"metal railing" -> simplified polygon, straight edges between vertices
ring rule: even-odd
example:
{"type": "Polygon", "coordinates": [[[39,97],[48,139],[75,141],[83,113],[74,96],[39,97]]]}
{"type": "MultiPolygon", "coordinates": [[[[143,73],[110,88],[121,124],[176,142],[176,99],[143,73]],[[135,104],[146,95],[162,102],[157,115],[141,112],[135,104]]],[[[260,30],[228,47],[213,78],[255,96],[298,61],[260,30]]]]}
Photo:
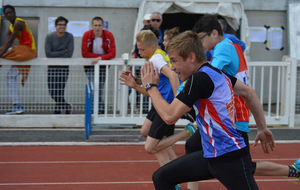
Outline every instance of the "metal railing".
{"type": "MultiPolygon", "coordinates": [[[[0,127],[60,127],[58,126],[80,127],[84,127],[85,91],[85,85],[89,82],[82,66],[90,64],[91,60],[82,58],[73,58],[69,59],[59,58],[38,58],[25,62],[17,62],[1,59],[0,78],[0,127]],[[50,95],[47,84],[47,65],[69,65],[70,70],[69,76],[65,90],[65,97],[67,102],[72,104],[72,115],[52,115],[55,104],[50,95]],[[24,107],[25,113],[21,115],[5,115],[4,112],[11,107],[11,101],[9,97],[6,82],[6,74],[12,64],[32,65],[28,79],[24,87],[19,84],[19,88],[22,106],[24,107]]],[[[123,70],[131,69],[134,75],[138,74],[139,67],[146,62],[142,59],[129,59],[125,57],[121,58],[117,58],[107,61],[100,61],[95,67],[95,74],[93,114],[93,123],[106,125],[121,124],[130,124],[141,125],[151,104],[150,100],[135,92],[134,90],[120,84],[118,77],[123,70]],[[106,78],[104,87],[101,92],[104,100],[104,114],[98,113],[99,89],[99,65],[105,65],[106,78]]],[[[268,125],[287,125],[293,128],[295,116],[297,69],[297,60],[292,58],[284,57],[282,62],[248,62],[250,81],[250,85],[254,88],[263,104],[268,125]]],[[[186,120],[178,121],[178,125],[186,125],[186,120]]],[[[250,124],[253,125],[254,121],[251,115],[250,124]]],[[[21,81],[21,76],[17,79],[21,81]]]]}
{"type": "MultiPolygon", "coordinates": [[[[297,74],[297,60],[293,58],[284,57],[282,62],[249,62],[248,65],[249,70],[250,86],[254,88],[264,108],[266,120],[268,125],[287,125],[290,127],[294,127],[295,111],[296,86],[297,74]]],[[[254,125],[255,123],[252,115],[250,118],[250,125],[254,125]]]]}

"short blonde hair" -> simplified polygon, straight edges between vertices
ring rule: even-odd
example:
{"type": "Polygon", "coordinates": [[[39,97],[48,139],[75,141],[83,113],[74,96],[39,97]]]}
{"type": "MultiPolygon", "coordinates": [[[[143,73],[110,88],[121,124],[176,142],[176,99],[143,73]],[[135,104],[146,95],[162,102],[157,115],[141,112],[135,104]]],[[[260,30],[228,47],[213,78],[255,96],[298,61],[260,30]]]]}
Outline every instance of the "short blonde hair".
{"type": "Polygon", "coordinates": [[[182,60],[186,60],[190,53],[194,53],[196,56],[197,62],[200,63],[205,62],[206,60],[206,56],[204,52],[203,46],[201,40],[197,35],[197,34],[191,31],[186,31],[174,37],[169,43],[167,47],[167,52],[176,51],[178,52],[179,56],[180,56],[184,59],[182,60]]]}
{"type": "Polygon", "coordinates": [[[146,45],[158,45],[158,42],[157,38],[154,33],[150,30],[143,30],[139,32],[136,36],[136,41],[140,43],[142,43],[146,45]]]}

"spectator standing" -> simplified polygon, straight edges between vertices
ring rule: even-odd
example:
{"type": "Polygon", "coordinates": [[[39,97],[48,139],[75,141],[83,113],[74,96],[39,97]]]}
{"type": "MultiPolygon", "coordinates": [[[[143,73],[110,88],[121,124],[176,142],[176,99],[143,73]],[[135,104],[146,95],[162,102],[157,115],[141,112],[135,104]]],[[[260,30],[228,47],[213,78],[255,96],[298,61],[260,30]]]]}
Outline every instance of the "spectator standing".
{"type": "MultiPolygon", "coordinates": [[[[55,27],[57,31],[47,35],[45,45],[45,53],[48,58],[68,58],[72,57],[74,48],[74,39],[72,34],[66,31],[68,20],[60,15],[55,21],[55,27]]],[[[64,92],[69,73],[69,66],[48,66],[48,87],[51,98],[55,101],[55,105],[54,114],[60,114],[62,109],[65,109],[65,114],[71,114],[71,105],[66,102],[64,92]]]]}
{"type": "Polygon", "coordinates": [[[150,25],[151,15],[152,14],[145,14],[143,18],[143,25],[145,26],[150,25]]]}
{"type": "Polygon", "coordinates": [[[157,30],[158,30],[159,34],[158,40],[158,44],[160,48],[160,49],[164,50],[163,39],[164,33],[162,29],[160,28],[163,20],[162,18],[162,14],[158,12],[154,12],[151,14],[151,18],[150,22],[151,26],[157,30]]]}
{"type": "MultiPolygon", "coordinates": [[[[109,60],[115,57],[116,53],[115,41],[114,37],[112,33],[104,29],[104,22],[102,18],[97,16],[92,19],[92,29],[84,33],[82,40],[82,56],[85,58],[94,58],[90,64],[95,65],[98,61],[103,60],[109,60]]],[[[99,114],[104,114],[104,104],[102,98],[102,92],[104,85],[106,74],[106,66],[100,66],[99,81],[99,114]]],[[[86,66],[85,71],[88,78],[89,82],[94,82],[94,66],[86,66]]]]}
{"type": "MultiPolygon", "coordinates": [[[[0,47],[0,57],[11,60],[18,61],[26,61],[34,58],[37,54],[35,42],[31,31],[26,22],[22,19],[16,16],[15,8],[10,5],[4,5],[3,10],[4,14],[7,20],[11,22],[4,45],[0,47]],[[11,47],[16,38],[19,44],[19,45],[11,47]]],[[[21,74],[22,78],[21,85],[24,86],[28,76],[30,70],[30,66],[22,65],[12,65],[7,74],[7,83],[9,94],[13,104],[12,110],[7,111],[6,114],[21,114],[25,112],[22,106],[21,108],[21,103],[19,94],[17,77],[21,74]]]]}

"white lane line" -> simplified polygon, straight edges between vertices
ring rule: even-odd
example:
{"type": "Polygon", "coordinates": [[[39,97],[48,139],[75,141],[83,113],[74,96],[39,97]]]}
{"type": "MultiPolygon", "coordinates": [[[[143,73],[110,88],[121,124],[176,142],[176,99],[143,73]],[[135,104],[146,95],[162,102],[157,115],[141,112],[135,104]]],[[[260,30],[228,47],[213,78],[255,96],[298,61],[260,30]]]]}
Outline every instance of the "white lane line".
{"type": "MultiPolygon", "coordinates": [[[[135,142],[93,142],[84,141],[80,142],[0,142],[0,146],[86,146],[105,145],[144,145],[145,143],[145,141],[135,142]]],[[[277,140],[279,141],[274,141],[278,144],[288,144],[295,143],[299,144],[300,142],[300,140],[277,140]]],[[[185,141],[180,141],[175,144],[182,145],[186,144],[185,143],[185,141]]],[[[249,141],[250,144],[252,144],[255,142],[253,141],[249,141]]]]}
{"type": "Polygon", "coordinates": [[[295,161],[299,158],[279,158],[265,159],[261,159],[257,158],[259,159],[251,159],[254,161],[285,161],[283,160],[289,161],[290,160],[295,161]]]}
{"type": "Polygon", "coordinates": [[[29,186],[46,185],[92,185],[99,184],[97,185],[114,184],[139,184],[152,183],[152,181],[138,181],[134,182],[62,182],[44,183],[0,183],[0,186],[29,186]]]}
{"type": "MultiPolygon", "coordinates": [[[[155,163],[159,161],[155,160],[121,160],[111,161],[106,160],[102,161],[16,161],[4,162],[0,162],[0,164],[85,164],[110,163],[155,163]]],[[[253,161],[294,161],[298,159],[299,158],[274,158],[270,159],[253,159],[253,161]]]]}
{"type": "MultiPolygon", "coordinates": [[[[4,162],[0,162],[0,164],[86,164],[111,163],[155,163],[159,161],[155,160],[125,160],[109,161],[106,160],[102,161],[22,161],[4,162]]],[[[294,161],[298,159],[299,158],[275,158],[271,159],[253,159],[253,161],[294,161]]]]}
{"type": "MultiPolygon", "coordinates": [[[[125,160],[109,161],[106,160],[102,161],[22,161],[4,162],[0,162],[0,164],[85,164],[110,163],[155,163],[159,161],[155,160],[125,160]]],[[[274,158],[270,159],[251,159],[254,161],[294,161],[298,159],[299,158],[274,158]]]]}
{"type": "Polygon", "coordinates": [[[0,164],[86,164],[103,163],[148,163],[159,162],[156,160],[131,160],[127,161],[24,161],[16,162],[18,161],[12,162],[0,162],[0,164]]]}
{"type": "MultiPolygon", "coordinates": [[[[102,185],[111,184],[109,185],[118,184],[151,184],[154,182],[150,181],[132,181],[126,182],[127,181],[123,182],[62,182],[44,183],[0,183],[0,186],[33,186],[52,185],[102,185]]],[[[295,179],[256,179],[256,182],[299,182],[299,180],[295,179]]],[[[219,181],[217,180],[208,180],[204,181],[199,182],[201,183],[219,183],[219,181]]]]}

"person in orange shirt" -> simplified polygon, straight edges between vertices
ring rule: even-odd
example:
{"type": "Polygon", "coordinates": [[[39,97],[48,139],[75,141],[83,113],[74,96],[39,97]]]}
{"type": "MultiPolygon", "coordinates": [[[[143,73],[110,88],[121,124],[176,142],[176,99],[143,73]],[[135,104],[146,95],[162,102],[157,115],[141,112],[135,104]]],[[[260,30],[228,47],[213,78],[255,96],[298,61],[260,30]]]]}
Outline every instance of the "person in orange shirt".
{"type": "MultiPolygon", "coordinates": [[[[4,14],[6,18],[11,22],[4,45],[0,47],[0,57],[6,59],[17,61],[26,61],[34,58],[37,54],[35,42],[32,33],[27,24],[23,19],[16,17],[16,13],[14,7],[10,5],[5,5],[3,9],[4,14]],[[19,45],[11,47],[15,38],[19,43],[19,45]]],[[[13,103],[13,108],[5,113],[8,114],[20,114],[24,112],[23,108],[21,106],[17,82],[17,76],[22,74],[22,79],[21,83],[23,87],[28,77],[30,66],[25,65],[12,65],[10,69],[7,74],[7,84],[10,97],[13,103]]]]}

